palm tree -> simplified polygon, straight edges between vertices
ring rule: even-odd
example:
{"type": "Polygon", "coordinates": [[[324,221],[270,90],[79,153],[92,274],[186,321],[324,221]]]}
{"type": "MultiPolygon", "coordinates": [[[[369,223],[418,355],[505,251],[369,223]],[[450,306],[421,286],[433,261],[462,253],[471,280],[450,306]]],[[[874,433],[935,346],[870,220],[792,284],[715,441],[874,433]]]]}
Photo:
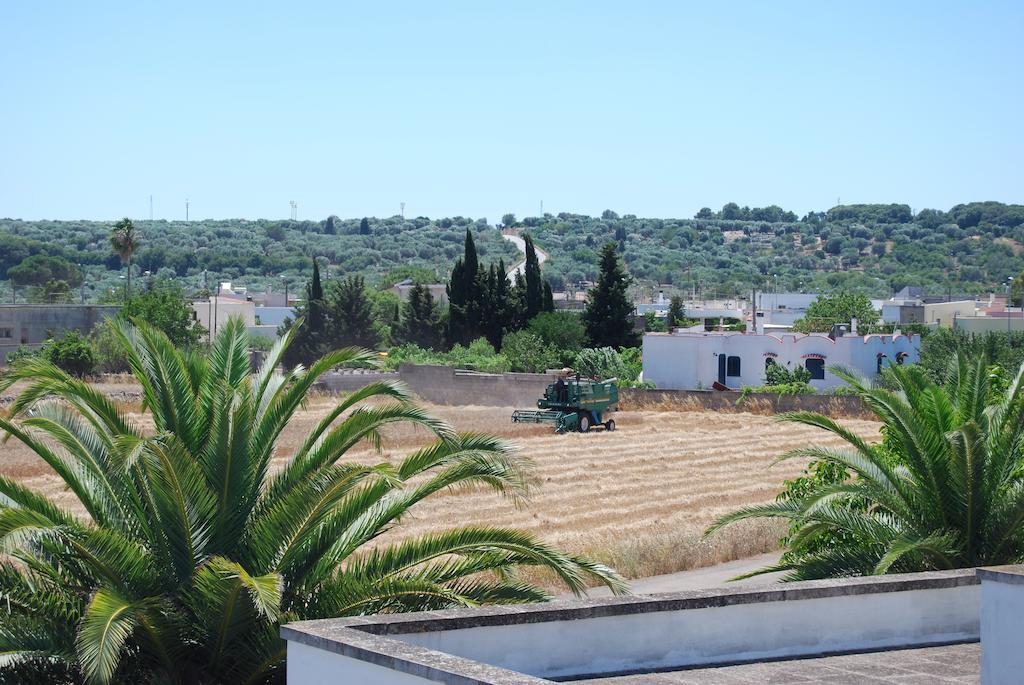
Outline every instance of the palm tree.
{"type": "Polygon", "coordinates": [[[882,421],[882,443],[872,445],[828,417],[805,411],[782,416],[783,420],[819,427],[845,440],[845,448],[811,447],[796,449],[783,457],[815,460],[838,472],[840,477],[820,479],[797,496],[739,510],[716,521],[707,534],[742,519],[775,518],[790,521],[789,548],[779,564],[753,572],[786,571],[785,580],[958,568],[1024,562],[1024,365],[1007,385],[1002,373],[993,373],[984,357],[972,362],[958,357],[953,360],[945,386],[936,385],[918,366],[891,367],[893,390],[876,387],[850,373],[835,369],[882,421]]]}
{"type": "Polygon", "coordinates": [[[115,223],[111,235],[111,243],[114,250],[118,253],[122,260],[127,266],[126,300],[131,298],[131,273],[132,257],[140,242],[141,236],[135,227],[133,221],[126,217],[115,223]]]}
{"type": "Polygon", "coordinates": [[[280,623],[299,619],[545,600],[549,594],[516,575],[522,567],[540,567],[580,594],[591,579],[625,592],[622,578],[603,565],[558,551],[524,532],[484,526],[464,526],[412,538],[381,540],[416,504],[442,490],[481,485],[518,500],[526,494],[530,466],[505,441],[482,434],[460,434],[414,405],[400,383],[375,382],[349,395],[319,421],[280,468],[272,467],[280,437],[319,375],[336,366],[370,361],[371,353],[350,348],[330,353],[309,366],[282,373],[277,369],[295,328],[274,346],[259,371],[250,372],[246,332],[240,320],[231,320],[206,354],[176,349],[162,333],[143,322],[114,324],[155,427],[149,432],[99,391],[40,360],[21,361],[0,383],[0,391],[19,381],[27,383],[0,427],[50,464],[86,512],[80,517],[12,479],[0,476],[0,554],[0,611],[0,680],[11,673],[18,682],[78,682],[259,683],[283,681],[285,648],[277,633],[280,623]],[[368,466],[340,461],[349,449],[364,442],[380,447],[382,428],[399,421],[429,429],[437,439],[398,462],[368,466]]]}

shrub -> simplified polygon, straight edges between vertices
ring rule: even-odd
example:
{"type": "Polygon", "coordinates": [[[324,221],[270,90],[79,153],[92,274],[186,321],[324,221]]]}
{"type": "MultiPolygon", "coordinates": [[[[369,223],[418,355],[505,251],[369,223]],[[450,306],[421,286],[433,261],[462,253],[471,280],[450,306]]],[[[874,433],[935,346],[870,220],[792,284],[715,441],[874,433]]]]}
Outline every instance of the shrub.
{"type": "Polygon", "coordinates": [[[90,375],[95,371],[95,354],[88,338],[84,336],[76,330],[67,330],[61,338],[48,340],[44,343],[40,356],[49,361],[59,368],[71,375],[78,377],[90,375]]]}
{"type": "Polygon", "coordinates": [[[552,346],[546,345],[540,337],[528,331],[518,331],[504,336],[502,343],[502,353],[508,361],[512,371],[539,373],[557,367],[561,361],[558,351],[552,346]]]}
{"type": "Polygon", "coordinates": [[[792,369],[773,362],[766,367],[766,386],[778,386],[794,384],[808,384],[811,379],[811,372],[802,366],[798,366],[792,369]]]}
{"type": "Polygon", "coordinates": [[[580,351],[575,358],[574,371],[582,376],[601,379],[626,377],[626,368],[620,354],[610,347],[602,347],[600,348],[586,348],[580,351]]]}

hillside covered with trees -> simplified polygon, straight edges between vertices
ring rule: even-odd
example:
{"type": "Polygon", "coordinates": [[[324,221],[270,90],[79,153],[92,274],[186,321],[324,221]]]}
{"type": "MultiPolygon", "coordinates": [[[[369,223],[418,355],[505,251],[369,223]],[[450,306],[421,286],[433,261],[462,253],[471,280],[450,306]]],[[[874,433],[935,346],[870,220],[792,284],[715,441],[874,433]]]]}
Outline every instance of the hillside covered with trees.
{"type": "MultiPolygon", "coordinates": [[[[597,278],[601,246],[613,240],[636,285],[732,296],[753,287],[811,291],[843,288],[880,297],[909,284],[940,291],[977,292],[1001,288],[1008,278],[1024,272],[1024,206],[982,202],[954,206],[947,211],[924,209],[914,213],[908,205],[843,205],[800,217],[777,206],[751,208],[729,203],[717,211],[704,207],[691,219],[642,218],[607,210],[599,217],[564,213],[519,219],[507,213],[501,223],[532,235],[538,247],[550,255],[543,272],[555,291],[597,278]]],[[[139,243],[132,257],[136,278],[148,271],[158,277],[179,279],[187,289],[198,290],[219,280],[231,280],[253,289],[282,288],[285,280],[298,289],[307,278],[311,257],[330,263],[324,277],[361,275],[372,285],[410,274],[443,279],[462,250],[466,228],[472,230],[482,265],[503,260],[509,267],[520,258],[513,245],[502,239],[497,226],[463,217],[438,219],[393,217],[343,220],[333,215],[322,221],[227,220],[182,222],[138,221],[139,243]]],[[[25,221],[0,218],[0,281],[14,280],[21,298],[101,299],[121,286],[125,260],[110,245],[112,222],[64,221],[25,221]]],[[[0,297],[10,298],[9,281],[0,297]]]]}

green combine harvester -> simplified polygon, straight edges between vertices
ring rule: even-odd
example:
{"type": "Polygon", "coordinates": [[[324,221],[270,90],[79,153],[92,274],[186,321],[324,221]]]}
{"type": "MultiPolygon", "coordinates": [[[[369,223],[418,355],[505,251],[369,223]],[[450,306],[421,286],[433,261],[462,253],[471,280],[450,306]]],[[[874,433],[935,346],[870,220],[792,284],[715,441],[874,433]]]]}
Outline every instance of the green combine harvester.
{"type": "Polygon", "coordinates": [[[515,410],[511,419],[515,423],[552,423],[557,433],[575,431],[586,433],[594,426],[601,425],[608,431],[615,431],[615,421],[607,415],[615,410],[618,400],[618,390],[614,379],[599,381],[581,379],[577,376],[547,385],[544,395],[537,402],[538,410],[515,410]]]}

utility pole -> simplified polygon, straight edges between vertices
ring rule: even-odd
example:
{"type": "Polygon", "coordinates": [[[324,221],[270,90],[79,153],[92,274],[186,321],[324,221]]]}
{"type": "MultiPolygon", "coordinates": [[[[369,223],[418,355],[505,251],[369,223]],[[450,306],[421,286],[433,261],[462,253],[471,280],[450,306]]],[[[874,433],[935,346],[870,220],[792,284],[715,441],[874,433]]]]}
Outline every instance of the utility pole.
{"type": "Polygon", "coordinates": [[[149,219],[151,223],[153,220],[153,198],[152,194],[150,194],[149,199],[149,219]]]}
{"type": "Polygon", "coordinates": [[[400,202],[400,214],[403,219],[404,219],[404,214],[406,202],[400,202]]]}
{"type": "Polygon", "coordinates": [[[185,219],[187,223],[189,220],[189,200],[187,197],[185,201],[185,207],[186,215],[185,219]]]}
{"type": "Polygon", "coordinates": [[[297,202],[293,200],[289,200],[290,208],[290,219],[293,221],[297,220],[297,202]]]}
{"type": "Polygon", "coordinates": [[[543,218],[544,214],[543,200],[541,200],[540,203],[540,217],[543,218]]]}

